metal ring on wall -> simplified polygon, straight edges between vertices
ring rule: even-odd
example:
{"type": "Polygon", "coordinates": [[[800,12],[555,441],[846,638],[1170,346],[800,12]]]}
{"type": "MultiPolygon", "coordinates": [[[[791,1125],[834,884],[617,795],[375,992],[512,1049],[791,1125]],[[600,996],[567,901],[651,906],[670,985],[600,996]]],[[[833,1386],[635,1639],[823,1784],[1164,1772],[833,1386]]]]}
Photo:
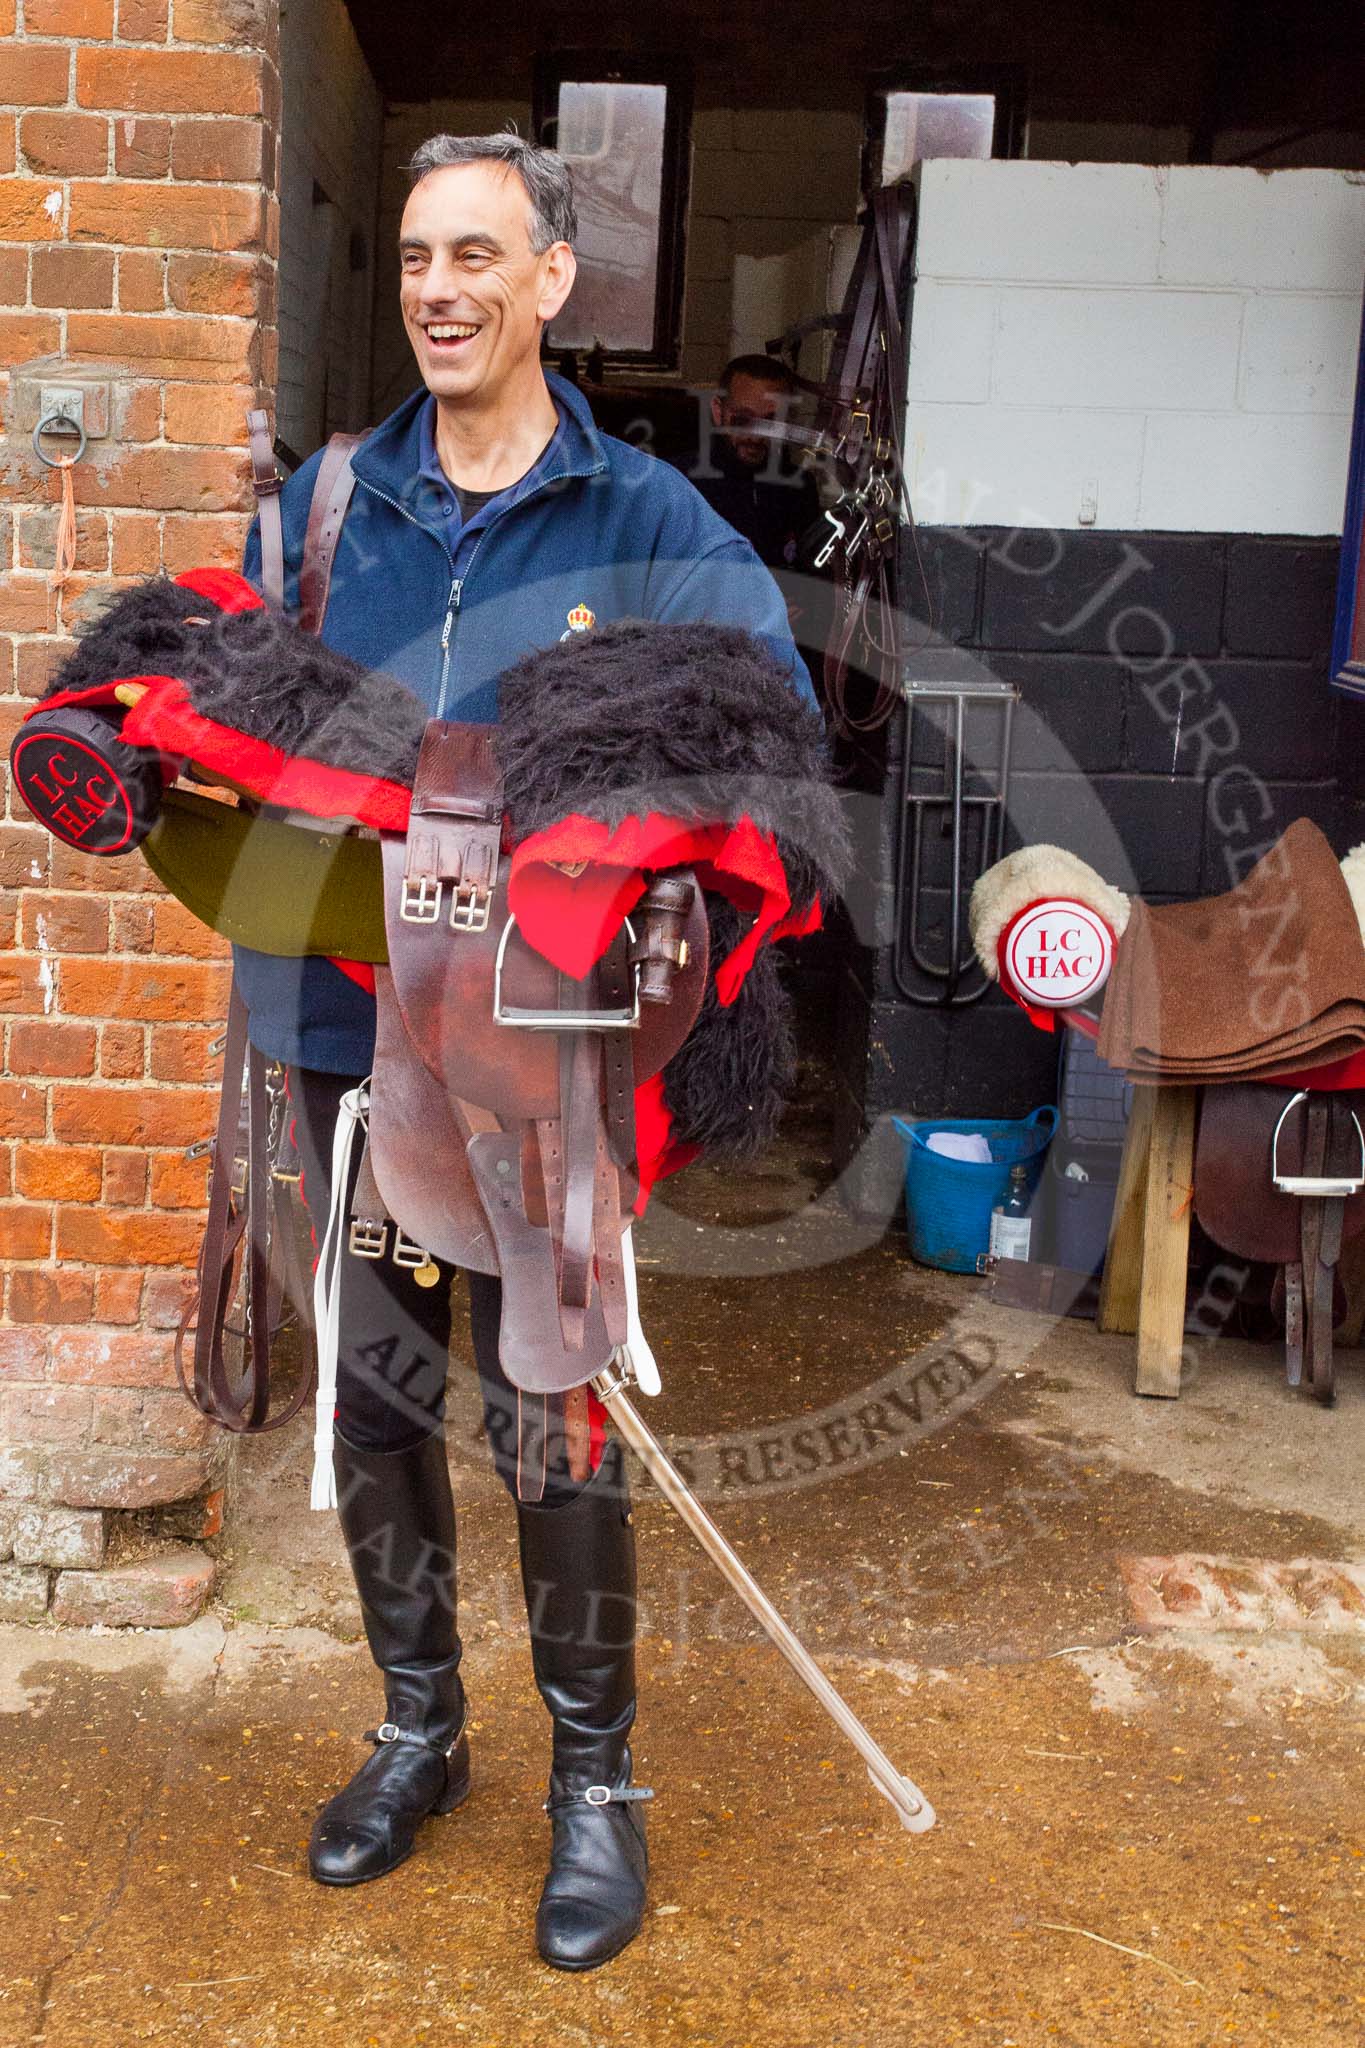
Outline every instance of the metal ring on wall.
{"type": "MultiPolygon", "coordinates": [[[[41,417],[34,429],[32,443],[35,455],[46,467],[55,468],[64,466],[63,459],[50,456],[41,447],[41,438],[45,432],[57,425],[69,426],[73,424],[66,413],[53,411],[41,417]]],[[[69,459],[73,462],[79,462],[86,452],[87,437],[83,424],[76,424],[76,430],[79,436],[79,444],[75,456],[69,459]]]]}

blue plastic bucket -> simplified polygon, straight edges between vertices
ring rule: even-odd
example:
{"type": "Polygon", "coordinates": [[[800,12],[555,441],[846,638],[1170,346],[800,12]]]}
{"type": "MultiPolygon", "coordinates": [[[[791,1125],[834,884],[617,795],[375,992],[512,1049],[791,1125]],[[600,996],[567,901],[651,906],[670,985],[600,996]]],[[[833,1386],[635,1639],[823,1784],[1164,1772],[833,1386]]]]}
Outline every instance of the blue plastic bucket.
{"type": "Polygon", "coordinates": [[[1026,1164],[1030,1197],[1036,1188],[1057,1122],[1057,1109],[1047,1104],[1021,1120],[981,1119],[935,1120],[912,1123],[894,1117],[893,1122],[906,1147],[906,1206],[911,1253],[921,1263],[953,1272],[975,1272],[979,1255],[989,1248],[991,1212],[1008,1192],[1012,1167],[1026,1164]],[[986,1139],[991,1153],[990,1163],[962,1161],[930,1151],[927,1140],[936,1132],[977,1133],[986,1139]]]}

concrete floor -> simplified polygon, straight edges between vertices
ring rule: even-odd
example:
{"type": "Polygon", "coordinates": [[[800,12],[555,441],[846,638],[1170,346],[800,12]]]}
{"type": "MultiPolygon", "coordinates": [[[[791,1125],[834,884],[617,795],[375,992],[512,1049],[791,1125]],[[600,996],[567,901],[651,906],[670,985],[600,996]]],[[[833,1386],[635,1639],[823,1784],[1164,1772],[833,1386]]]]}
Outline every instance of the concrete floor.
{"type": "Polygon", "coordinates": [[[818,1150],[798,1118],[775,1162],[741,1184],[703,1171],[677,1184],[643,1236],[645,1309],[665,1379],[649,1423],[694,1470],[711,1512],[878,1740],[934,1799],[939,1825],[922,1838],[904,1834],[849,1748],[635,1468],[642,1602],[636,1780],[650,1784],[651,1909],[641,1938],[604,1970],[572,1978],[539,1964],[530,1937],[548,1830],[540,1809],[549,1728],[531,1680],[510,1507],[485,1458],[472,1370],[453,1367],[447,1433],[461,1518],[461,1623],[473,1717],[475,1793],[457,1814],[424,1825],[416,1855],[385,1880],[343,1893],[312,1884],[303,1857],[313,1813],[369,1752],[360,1737],[381,1706],[334,1517],[308,1511],[309,1425],[243,1444],[213,1610],[186,1630],[73,1632],[46,1625],[0,1629],[0,2042],[66,2048],[201,2036],[226,2048],[443,2042],[543,2048],[917,2048],[1359,2043],[1365,2036],[1365,1788],[1365,1581],[1267,1567],[1365,1561],[1365,1365],[1348,1353],[1333,1412],[1288,1391],[1274,1348],[1223,1342],[1201,1348],[1179,1404],[1138,1403],[1129,1392],[1131,1343],[990,1306],[979,1285],[916,1269],[898,1238],[866,1242],[821,1201],[818,1150]]]}

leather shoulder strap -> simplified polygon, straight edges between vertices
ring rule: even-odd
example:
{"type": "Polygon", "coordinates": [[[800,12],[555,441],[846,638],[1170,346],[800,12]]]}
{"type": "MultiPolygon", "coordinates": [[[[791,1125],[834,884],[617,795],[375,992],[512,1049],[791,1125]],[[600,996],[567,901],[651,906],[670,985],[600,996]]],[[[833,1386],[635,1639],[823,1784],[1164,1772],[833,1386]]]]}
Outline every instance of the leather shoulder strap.
{"type": "Polygon", "coordinates": [[[299,581],[300,605],[298,622],[303,631],[316,634],[321,630],[329,593],[331,574],[342,525],[355,484],[350,458],[365,434],[335,434],[329,441],[319,467],[310,504],[299,581]]]}
{"type": "Polygon", "coordinates": [[[280,613],[284,607],[284,561],[282,519],[279,497],[283,482],[276,464],[268,415],[262,409],[249,409],[246,414],[253,485],[260,513],[263,594],[268,607],[280,613]]]}

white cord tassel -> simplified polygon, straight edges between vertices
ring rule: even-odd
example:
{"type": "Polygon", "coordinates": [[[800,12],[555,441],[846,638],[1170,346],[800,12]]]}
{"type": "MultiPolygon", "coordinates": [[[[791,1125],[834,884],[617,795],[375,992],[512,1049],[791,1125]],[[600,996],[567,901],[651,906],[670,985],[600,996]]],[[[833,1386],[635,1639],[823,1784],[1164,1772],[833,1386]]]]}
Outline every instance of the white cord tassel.
{"type": "Polygon", "coordinates": [[[313,1463],[310,1490],[310,1508],[319,1511],[337,1507],[333,1453],[333,1434],[337,1379],[342,1261],[347,1250],[346,1199],[350,1165],[356,1130],[365,1126],[368,1107],[368,1083],[341,1095],[333,1142],[329,1212],[325,1233],[314,1276],[314,1313],[318,1360],[313,1463]]]}
{"type": "Polygon", "coordinates": [[[621,1243],[623,1272],[627,1309],[627,1333],[623,1351],[632,1369],[641,1393],[654,1396],[661,1392],[661,1379],[654,1355],[644,1334],[640,1315],[636,1269],[633,1245],[633,1228],[629,1225],[623,1233],[621,1243]]]}

